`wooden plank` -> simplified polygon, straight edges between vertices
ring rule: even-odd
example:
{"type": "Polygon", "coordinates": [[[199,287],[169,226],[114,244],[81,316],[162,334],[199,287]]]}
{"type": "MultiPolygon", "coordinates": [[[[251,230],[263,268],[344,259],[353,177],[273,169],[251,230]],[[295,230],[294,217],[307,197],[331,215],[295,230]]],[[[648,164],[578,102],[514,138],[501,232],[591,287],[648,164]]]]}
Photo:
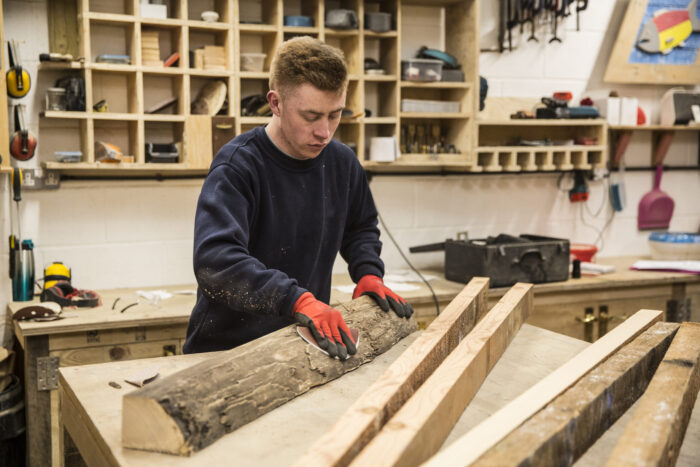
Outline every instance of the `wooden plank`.
{"type": "Polygon", "coordinates": [[[74,392],[65,383],[61,374],[59,372],[59,393],[61,409],[61,424],[70,434],[70,436],[80,452],[80,454],[87,464],[91,466],[118,466],[119,464],[112,453],[102,445],[93,441],[93,434],[90,429],[92,425],[88,422],[89,418],[85,413],[83,407],[76,398],[74,392]]]}
{"type": "Polygon", "coordinates": [[[122,406],[122,440],[125,447],[184,455],[204,448],[225,434],[255,419],[314,387],[335,379],[369,361],[388,350],[401,339],[418,329],[415,320],[407,320],[383,311],[367,296],[340,307],[348,326],[358,328],[360,332],[360,343],[357,354],[344,361],[332,359],[302,341],[294,324],[241,346],[219,354],[214,357],[124,396],[122,406]]]}
{"type": "Polygon", "coordinates": [[[660,322],[654,325],[585,376],[580,381],[554,400],[477,460],[473,466],[512,465],[569,465],[577,460],[643,393],[672,341],[680,324],[660,322]]]}
{"type": "Polygon", "coordinates": [[[72,349],[110,345],[130,344],[151,341],[159,341],[169,339],[183,339],[186,335],[186,323],[161,326],[143,326],[118,329],[96,330],[52,335],[49,341],[49,351],[72,349]]]}
{"type": "Polygon", "coordinates": [[[466,407],[524,322],[533,307],[532,284],[517,283],[474,328],[447,357],[444,361],[367,446],[353,461],[352,466],[402,466],[415,465],[427,459],[437,451],[445,440],[466,407]]]}
{"type": "Polygon", "coordinates": [[[177,354],[181,354],[180,339],[167,339],[169,340],[151,341],[145,342],[103,346],[56,350],[50,352],[50,356],[55,357],[60,357],[60,366],[70,366],[101,363],[113,361],[124,361],[136,359],[160,357],[177,354]]]}
{"type": "Polygon", "coordinates": [[[185,118],[184,151],[184,162],[188,168],[199,168],[208,169],[214,157],[212,146],[212,120],[210,116],[204,115],[192,115],[185,118]]]}
{"type": "MultiPolygon", "coordinates": [[[[6,92],[0,92],[0,155],[3,155],[2,160],[0,163],[0,168],[9,168],[10,164],[9,137],[9,122],[7,96],[6,92]]],[[[2,45],[2,50],[0,50],[0,69],[6,70],[6,63],[10,61],[5,59],[6,49],[4,39],[4,24],[2,8],[0,8],[0,45],[2,45]]],[[[6,90],[6,77],[5,73],[0,73],[0,90],[6,90]]]]}
{"type": "Polygon", "coordinates": [[[607,462],[606,466],[642,466],[675,465],[675,464],[700,387],[700,323],[683,323],[681,326],[640,401],[626,429],[607,462]]]}
{"type": "Polygon", "coordinates": [[[37,358],[48,356],[48,336],[37,336],[25,339],[24,356],[24,377],[26,418],[27,422],[26,433],[26,461],[27,465],[45,466],[51,464],[51,456],[50,391],[39,391],[38,386],[38,379],[37,358]]]}
{"type": "Polygon", "coordinates": [[[295,465],[310,467],[316,465],[347,465],[406,401],[445,358],[472,329],[486,312],[486,294],[489,282],[488,278],[474,278],[420,336],[363,394],[356,402],[352,404],[328,432],[323,435],[305,454],[295,465]]]}
{"type": "Polygon", "coordinates": [[[467,465],[475,461],[489,449],[561,393],[573,384],[585,374],[628,342],[632,340],[650,326],[661,319],[663,312],[652,310],[640,310],[626,321],[585,349],[575,357],[535,385],[428,461],[426,465],[435,467],[440,466],[467,465]]]}
{"type": "Polygon", "coordinates": [[[73,0],[48,0],[49,36],[49,48],[50,52],[66,54],[71,54],[75,60],[80,56],[78,46],[78,39],[77,35],[78,27],[77,2],[73,0]]]}

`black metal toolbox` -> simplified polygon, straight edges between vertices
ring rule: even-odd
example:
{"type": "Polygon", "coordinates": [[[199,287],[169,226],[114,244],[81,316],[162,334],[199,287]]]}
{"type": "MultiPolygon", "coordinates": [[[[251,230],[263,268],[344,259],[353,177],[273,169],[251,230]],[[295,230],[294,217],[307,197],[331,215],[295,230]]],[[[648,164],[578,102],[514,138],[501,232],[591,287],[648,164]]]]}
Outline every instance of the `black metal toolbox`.
{"type": "Polygon", "coordinates": [[[517,282],[537,283],[563,281],[567,280],[569,275],[569,240],[526,234],[515,236],[503,234],[485,239],[448,239],[442,243],[413,247],[409,249],[413,253],[445,249],[445,277],[449,280],[466,283],[475,276],[490,277],[490,287],[501,287],[513,285],[517,282]]]}

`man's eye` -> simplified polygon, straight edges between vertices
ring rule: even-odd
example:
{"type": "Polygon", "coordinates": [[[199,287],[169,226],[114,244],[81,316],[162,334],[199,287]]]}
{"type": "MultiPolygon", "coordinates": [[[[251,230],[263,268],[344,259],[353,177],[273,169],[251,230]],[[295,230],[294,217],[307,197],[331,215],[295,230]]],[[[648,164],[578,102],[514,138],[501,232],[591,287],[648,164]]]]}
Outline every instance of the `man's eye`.
{"type": "Polygon", "coordinates": [[[330,115],[330,119],[333,120],[335,120],[340,119],[341,115],[341,114],[339,111],[338,113],[334,113],[330,115]]]}
{"type": "Polygon", "coordinates": [[[304,119],[309,122],[313,122],[317,120],[318,120],[319,116],[313,115],[306,115],[305,114],[304,119]]]}

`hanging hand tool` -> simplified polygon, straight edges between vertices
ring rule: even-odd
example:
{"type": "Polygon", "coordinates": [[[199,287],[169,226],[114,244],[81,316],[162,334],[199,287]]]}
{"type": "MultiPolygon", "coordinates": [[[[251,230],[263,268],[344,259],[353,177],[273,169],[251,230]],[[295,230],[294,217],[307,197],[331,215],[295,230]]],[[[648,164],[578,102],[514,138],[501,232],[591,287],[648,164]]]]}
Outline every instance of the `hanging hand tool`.
{"type": "Polygon", "coordinates": [[[549,43],[556,42],[562,43],[562,40],[557,36],[559,17],[563,18],[566,14],[566,9],[568,0],[555,0],[552,2],[552,9],[553,31],[553,37],[549,41],[549,43]]]}
{"type": "Polygon", "coordinates": [[[580,32],[580,12],[586,10],[588,5],[588,0],[576,0],[576,30],[580,32]]]}
{"type": "Polygon", "coordinates": [[[511,0],[506,0],[506,27],[508,39],[508,50],[512,52],[512,44],[511,17],[511,13],[512,7],[511,0]]]}
{"type": "Polygon", "coordinates": [[[35,136],[25,127],[24,120],[24,105],[14,105],[14,121],[15,131],[10,143],[10,153],[16,160],[25,161],[31,159],[34,155],[37,143],[35,136]]]}
{"type": "Polygon", "coordinates": [[[527,40],[528,42],[532,41],[539,42],[539,41],[535,35],[536,27],[536,18],[540,13],[542,9],[542,5],[544,0],[530,0],[527,7],[529,14],[528,18],[531,25],[531,33],[527,40]]]}
{"type": "Polygon", "coordinates": [[[22,67],[18,52],[18,43],[14,40],[10,40],[8,43],[8,53],[10,69],[6,72],[6,85],[8,97],[16,98],[22,98],[29,92],[31,85],[31,81],[29,73],[22,67]]]}
{"type": "Polygon", "coordinates": [[[9,275],[11,279],[14,279],[15,271],[17,267],[18,257],[20,253],[21,243],[21,232],[19,208],[19,202],[21,199],[21,193],[22,173],[20,168],[11,168],[11,183],[13,195],[13,199],[16,203],[17,209],[17,227],[18,235],[11,234],[9,237],[9,275]]]}

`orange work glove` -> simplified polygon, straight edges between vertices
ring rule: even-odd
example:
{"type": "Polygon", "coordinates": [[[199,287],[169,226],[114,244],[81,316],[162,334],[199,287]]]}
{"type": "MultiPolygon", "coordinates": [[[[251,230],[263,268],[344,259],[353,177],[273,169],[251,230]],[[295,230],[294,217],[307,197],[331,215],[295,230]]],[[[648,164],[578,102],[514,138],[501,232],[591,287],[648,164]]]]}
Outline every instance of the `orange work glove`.
{"type": "Polygon", "coordinates": [[[414,311],[410,305],[401,297],[384,285],[383,281],[380,277],[373,275],[366,275],[361,278],[353,292],[353,299],[363,295],[370,296],[380,307],[385,312],[391,308],[399,317],[410,318],[414,311]]]}
{"type": "Polygon", "coordinates": [[[297,322],[301,325],[308,328],[319,345],[324,350],[333,358],[338,357],[342,360],[356,353],[356,347],[349,330],[340,312],[315,298],[311,292],[303,293],[294,305],[293,314],[297,322]]]}

